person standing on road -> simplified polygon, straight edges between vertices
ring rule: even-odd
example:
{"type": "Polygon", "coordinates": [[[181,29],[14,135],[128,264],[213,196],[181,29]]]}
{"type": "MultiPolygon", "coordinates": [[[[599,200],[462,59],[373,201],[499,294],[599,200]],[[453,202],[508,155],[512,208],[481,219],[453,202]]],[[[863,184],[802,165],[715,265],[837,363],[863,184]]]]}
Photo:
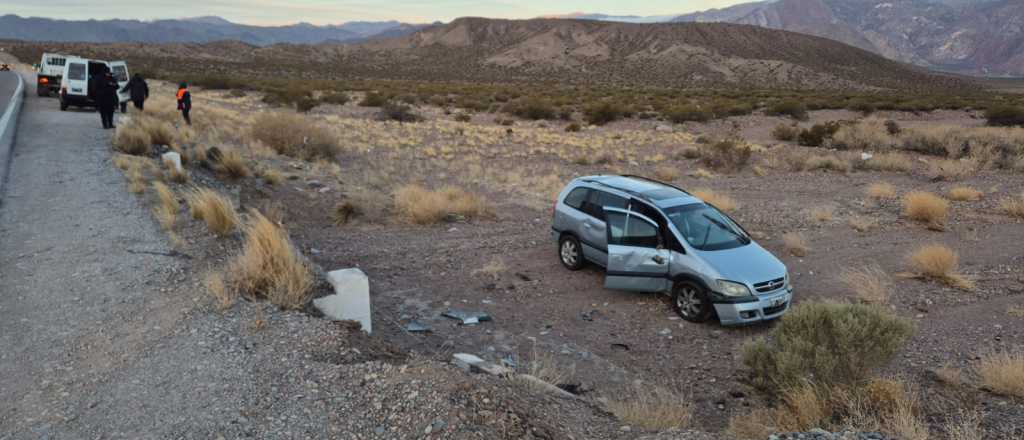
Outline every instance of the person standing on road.
{"type": "Polygon", "coordinates": [[[144,103],[147,98],[148,100],[149,92],[148,85],[140,74],[136,73],[120,92],[130,92],[129,94],[135,108],[141,111],[144,111],[144,103]]]}
{"type": "Polygon", "coordinates": [[[187,125],[191,125],[190,112],[192,105],[190,92],[189,92],[187,83],[182,82],[177,93],[177,98],[178,110],[180,110],[187,125]]]}
{"type": "Polygon", "coordinates": [[[114,113],[119,104],[118,92],[119,88],[117,81],[113,76],[109,70],[100,75],[96,92],[97,107],[100,113],[103,126],[104,129],[111,129],[115,127],[114,122],[114,113]]]}

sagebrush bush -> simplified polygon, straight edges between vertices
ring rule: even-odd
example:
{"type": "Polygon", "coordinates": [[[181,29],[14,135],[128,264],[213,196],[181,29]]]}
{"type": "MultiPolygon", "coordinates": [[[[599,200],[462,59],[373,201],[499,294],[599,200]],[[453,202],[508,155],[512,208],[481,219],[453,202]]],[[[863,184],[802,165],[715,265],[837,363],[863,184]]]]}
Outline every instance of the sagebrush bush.
{"type": "Polygon", "coordinates": [[[1024,220],[1024,193],[1023,193],[1015,197],[1010,197],[1006,198],[1000,202],[1000,208],[1005,214],[1018,219],[1024,220]]]}
{"type": "Polygon", "coordinates": [[[589,124],[596,125],[604,125],[622,118],[627,111],[623,106],[609,101],[604,101],[589,105],[584,108],[583,112],[585,119],[589,124]]]}
{"type": "Polygon", "coordinates": [[[792,308],[770,332],[768,338],[758,337],[742,347],[742,363],[749,369],[751,384],[765,390],[779,390],[798,386],[809,380],[824,386],[856,383],[865,380],[876,370],[888,364],[913,333],[914,327],[909,320],[899,317],[886,308],[872,305],[806,302],[792,308]]]}
{"type": "Polygon", "coordinates": [[[772,129],[771,136],[775,139],[781,141],[795,141],[801,130],[797,126],[788,124],[779,124],[772,129]]]}
{"type": "Polygon", "coordinates": [[[639,389],[631,397],[624,399],[620,398],[612,399],[607,402],[607,407],[619,420],[630,425],[654,431],[685,428],[689,425],[692,415],[692,408],[690,403],[677,393],[661,389],[639,389]]]}
{"type": "Polygon", "coordinates": [[[871,118],[852,124],[842,125],[831,137],[831,141],[830,146],[838,149],[849,149],[873,151],[883,151],[891,149],[894,145],[895,141],[882,120],[871,118]]]}
{"type": "Polygon", "coordinates": [[[710,112],[694,105],[680,105],[672,108],[665,112],[665,116],[667,119],[674,123],[680,124],[686,122],[705,122],[711,119],[714,115],[710,112]]]}
{"type": "Polygon", "coordinates": [[[364,98],[359,102],[359,106],[366,107],[381,107],[388,103],[389,101],[388,97],[380,93],[376,92],[370,92],[365,94],[364,98]]]}
{"type": "Polygon", "coordinates": [[[245,239],[242,251],[228,266],[227,272],[232,284],[240,291],[253,296],[266,298],[272,303],[286,309],[301,309],[308,303],[314,283],[312,270],[298,252],[285,231],[257,211],[250,212],[252,218],[245,228],[245,239]]]}
{"type": "Polygon", "coordinates": [[[1024,126],[1024,107],[1008,105],[999,105],[988,108],[985,112],[988,125],[993,126],[1024,126]]]}
{"type": "Polygon", "coordinates": [[[738,171],[746,167],[749,162],[752,155],[752,151],[747,145],[739,145],[735,142],[730,140],[724,140],[715,143],[706,148],[701,158],[706,166],[722,171],[738,171]]]}
{"type": "Polygon", "coordinates": [[[344,105],[348,103],[351,99],[347,93],[341,92],[334,92],[325,94],[319,98],[320,102],[327,104],[340,105],[344,105]]]}
{"type": "Polygon", "coordinates": [[[556,110],[551,102],[543,98],[531,97],[507,103],[504,109],[505,112],[524,119],[537,120],[545,120],[554,119],[558,116],[556,110]]]}
{"type": "Polygon", "coordinates": [[[255,117],[250,132],[251,137],[281,154],[306,160],[324,159],[333,160],[339,149],[336,137],[325,127],[301,115],[284,113],[261,113],[255,117]]]}
{"type": "Polygon", "coordinates": [[[811,128],[802,130],[798,136],[798,141],[799,145],[814,147],[821,147],[834,136],[833,135],[840,129],[840,124],[834,121],[831,121],[820,124],[814,124],[811,128]]]}
{"type": "Polygon", "coordinates": [[[402,103],[393,103],[389,102],[381,107],[381,109],[377,115],[377,119],[383,121],[396,121],[405,123],[408,122],[418,122],[423,118],[415,113],[409,105],[402,103]]]}
{"type": "Polygon", "coordinates": [[[786,99],[777,102],[769,106],[766,111],[767,114],[773,116],[788,116],[798,120],[807,120],[808,118],[807,107],[799,101],[791,99],[786,99]]]}

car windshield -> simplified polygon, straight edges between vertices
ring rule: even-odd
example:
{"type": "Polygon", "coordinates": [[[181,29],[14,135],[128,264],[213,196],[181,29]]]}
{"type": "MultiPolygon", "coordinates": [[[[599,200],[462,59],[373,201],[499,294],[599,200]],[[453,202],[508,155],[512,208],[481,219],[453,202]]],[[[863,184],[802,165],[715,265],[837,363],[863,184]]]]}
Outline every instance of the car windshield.
{"type": "Polygon", "coordinates": [[[692,204],[665,209],[667,216],[686,241],[694,248],[704,251],[713,251],[731,249],[744,246],[751,242],[750,238],[733,221],[716,209],[705,204],[692,204]]]}

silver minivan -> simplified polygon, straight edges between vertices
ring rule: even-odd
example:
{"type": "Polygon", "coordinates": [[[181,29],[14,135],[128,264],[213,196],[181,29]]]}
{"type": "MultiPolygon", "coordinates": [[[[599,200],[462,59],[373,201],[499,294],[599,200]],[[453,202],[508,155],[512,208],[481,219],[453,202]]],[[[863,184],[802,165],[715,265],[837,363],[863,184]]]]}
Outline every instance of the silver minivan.
{"type": "Polygon", "coordinates": [[[776,257],[756,243],[742,227],[725,213],[678,187],[637,176],[590,176],[575,179],[561,192],[555,206],[552,233],[558,244],[558,255],[563,265],[570,270],[579,270],[588,262],[604,267],[606,272],[605,287],[610,289],[669,294],[680,317],[692,322],[704,322],[716,315],[722,325],[740,325],[779,318],[788,310],[792,299],[792,291],[786,266],[776,257]]]}

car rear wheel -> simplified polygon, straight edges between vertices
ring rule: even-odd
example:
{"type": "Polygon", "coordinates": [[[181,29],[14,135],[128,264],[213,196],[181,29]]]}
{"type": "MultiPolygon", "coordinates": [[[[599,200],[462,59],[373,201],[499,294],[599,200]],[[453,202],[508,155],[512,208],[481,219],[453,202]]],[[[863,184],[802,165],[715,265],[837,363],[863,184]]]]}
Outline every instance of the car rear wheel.
{"type": "Polygon", "coordinates": [[[684,319],[691,322],[698,323],[706,322],[712,315],[713,308],[708,295],[704,289],[692,282],[677,282],[673,288],[673,303],[677,312],[684,319]]]}
{"type": "Polygon", "coordinates": [[[561,238],[559,242],[559,256],[562,263],[566,268],[573,271],[582,269],[584,265],[584,259],[582,253],[582,249],[578,240],[574,237],[570,235],[566,235],[561,238]]]}

